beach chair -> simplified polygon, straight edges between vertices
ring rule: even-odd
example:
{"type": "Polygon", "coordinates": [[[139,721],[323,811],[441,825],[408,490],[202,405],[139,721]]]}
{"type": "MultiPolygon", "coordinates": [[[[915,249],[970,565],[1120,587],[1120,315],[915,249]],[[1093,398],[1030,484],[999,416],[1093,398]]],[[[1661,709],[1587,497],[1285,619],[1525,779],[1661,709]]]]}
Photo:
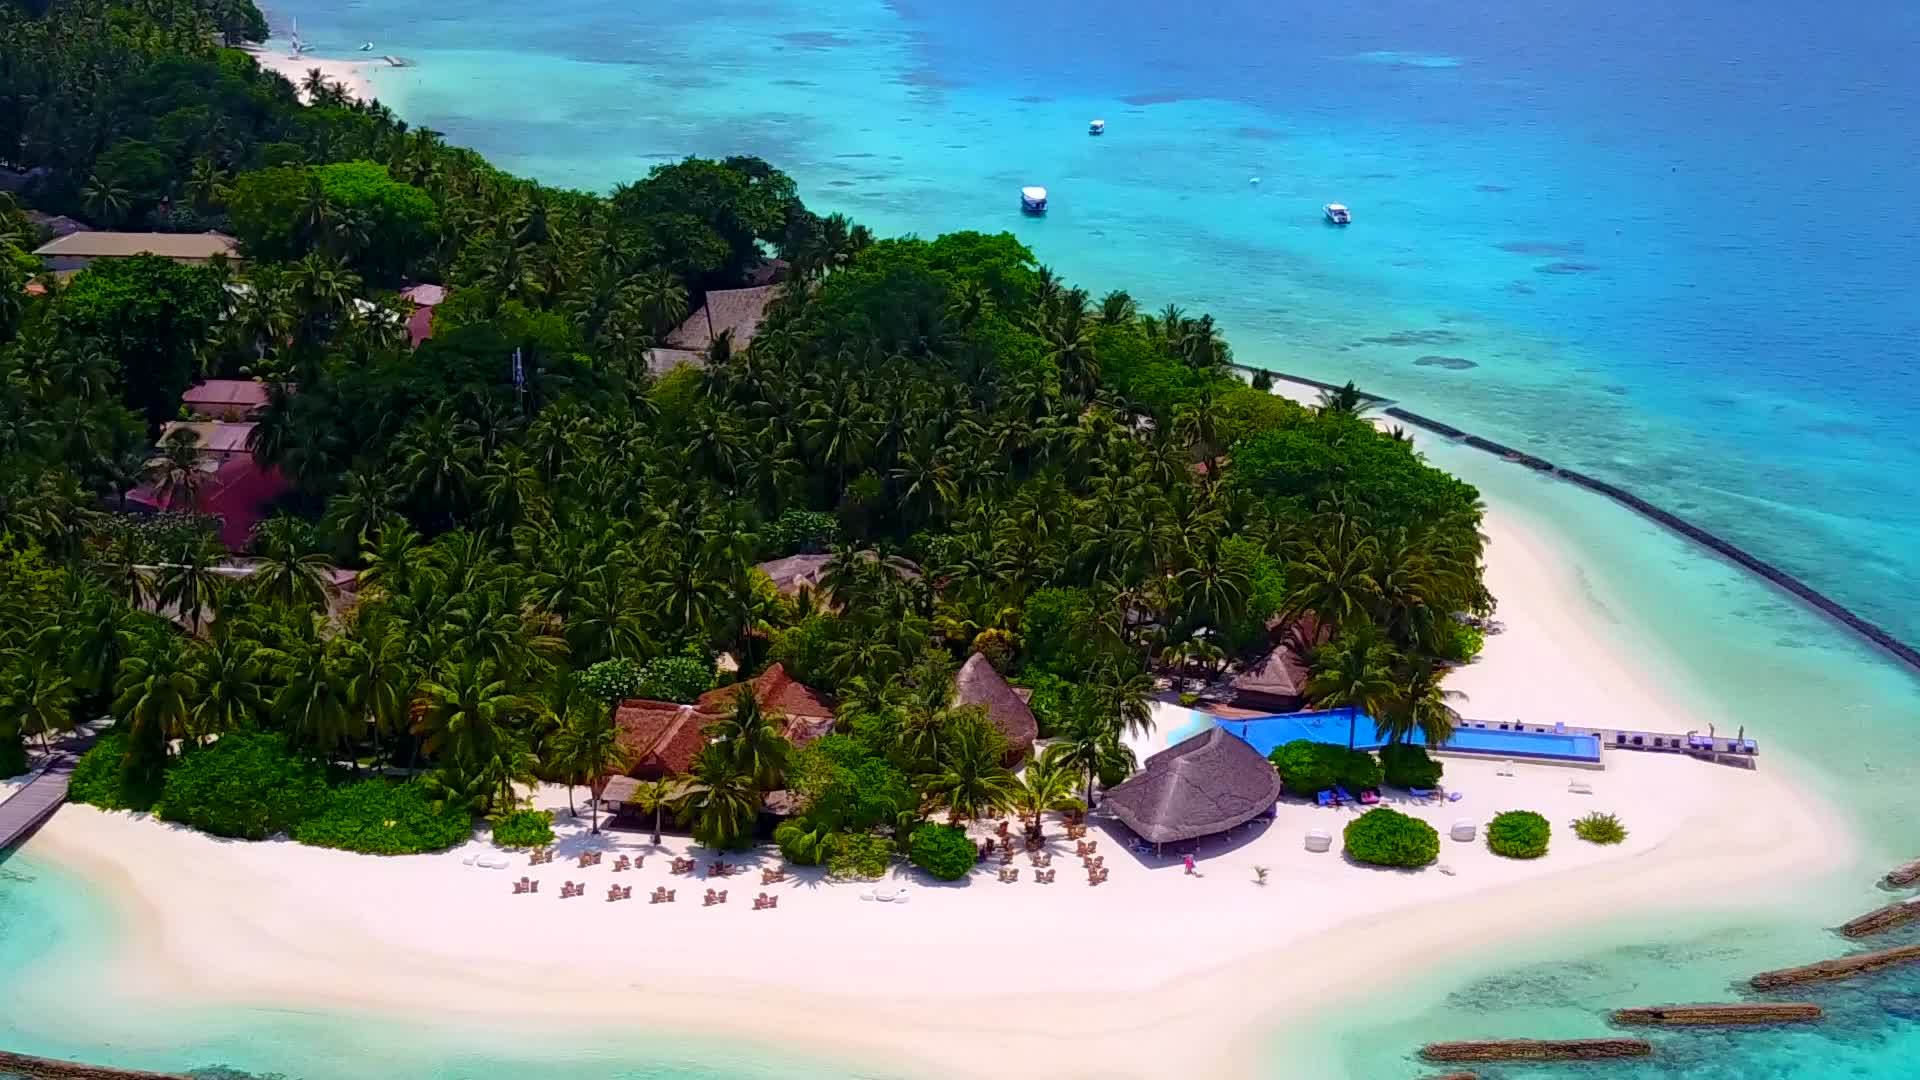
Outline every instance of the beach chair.
{"type": "Polygon", "coordinates": [[[1575,780],[1570,782],[1568,789],[1570,793],[1585,795],[1589,795],[1593,794],[1593,789],[1590,783],[1583,781],[1575,780]]]}
{"type": "Polygon", "coordinates": [[[529,891],[527,879],[523,878],[513,883],[512,892],[516,895],[526,893],[529,891]]]}
{"type": "Polygon", "coordinates": [[[1376,791],[1369,789],[1361,793],[1358,801],[1363,805],[1371,806],[1379,803],[1380,799],[1376,791]]]}
{"type": "Polygon", "coordinates": [[[1317,793],[1316,798],[1317,805],[1323,808],[1331,808],[1334,804],[1334,798],[1332,792],[1327,790],[1322,790],[1317,793]]]}
{"type": "Polygon", "coordinates": [[[716,891],[710,888],[706,890],[703,902],[703,906],[713,906],[716,902],[716,891]]]}
{"type": "Polygon", "coordinates": [[[529,892],[538,894],[540,882],[537,880],[532,880],[529,884],[529,892]]]}
{"type": "Polygon", "coordinates": [[[1408,791],[1410,796],[1416,799],[1425,800],[1430,800],[1436,798],[1438,794],[1437,789],[1409,788],[1408,791]]]}
{"type": "Polygon", "coordinates": [[[1336,785],[1334,792],[1337,804],[1343,805],[1353,803],[1357,801],[1351,793],[1341,785],[1336,785]]]}

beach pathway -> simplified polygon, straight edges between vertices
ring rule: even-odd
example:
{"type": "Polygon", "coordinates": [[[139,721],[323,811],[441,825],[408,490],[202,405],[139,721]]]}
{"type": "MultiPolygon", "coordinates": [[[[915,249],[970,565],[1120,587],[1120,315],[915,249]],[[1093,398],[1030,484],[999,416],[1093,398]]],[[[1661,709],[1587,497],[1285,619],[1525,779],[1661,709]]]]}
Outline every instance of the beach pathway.
{"type": "Polygon", "coordinates": [[[79,755],[92,741],[92,736],[62,740],[38,775],[17,790],[0,805],[0,852],[4,852],[23,840],[54,814],[66,800],[71,776],[79,755]]]}

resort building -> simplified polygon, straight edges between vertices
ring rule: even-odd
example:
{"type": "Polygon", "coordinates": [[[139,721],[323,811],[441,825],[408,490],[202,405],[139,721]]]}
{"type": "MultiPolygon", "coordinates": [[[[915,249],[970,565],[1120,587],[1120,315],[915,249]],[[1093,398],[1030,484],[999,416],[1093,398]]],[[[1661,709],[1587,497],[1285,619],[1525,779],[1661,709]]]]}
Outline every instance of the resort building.
{"type": "Polygon", "coordinates": [[[81,231],[58,237],[35,250],[51,270],[80,270],[98,259],[127,258],[143,254],[151,254],[184,263],[205,264],[217,258],[238,260],[240,256],[236,240],[221,233],[139,233],[96,231],[81,231]]]}
{"type": "Polygon", "coordinates": [[[1149,757],[1141,771],[1106,792],[1100,806],[1143,839],[1156,845],[1184,841],[1225,832],[1270,811],[1281,794],[1281,780],[1274,767],[1249,744],[1216,726],[1149,757]]]}
{"type": "Polygon", "coordinates": [[[1307,683],[1311,673],[1307,657],[1315,646],[1326,639],[1328,634],[1310,614],[1287,627],[1278,644],[1235,677],[1229,684],[1235,707],[1274,712],[1290,712],[1305,708],[1307,683]]]}
{"type": "Polygon", "coordinates": [[[401,291],[398,297],[413,308],[406,321],[410,347],[415,349],[432,336],[435,311],[447,298],[450,291],[443,286],[435,284],[418,284],[401,291]]]}
{"type": "Polygon", "coordinates": [[[1037,721],[1028,704],[992,665],[984,654],[975,652],[962,666],[955,680],[956,690],[955,703],[959,705],[976,705],[984,708],[990,721],[1008,742],[1008,765],[1013,764],[1028,756],[1038,735],[1037,721]]]}
{"type": "MultiPolygon", "coordinates": [[[[793,596],[804,590],[821,590],[825,573],[834,556],[827,554],[799,554],[756,564],[756,569],[770,578],[782,595],[793,596]]],[[[921,567],[910,561],[896,556],[888,558],[887,563],[903,580],[917,580],[921,575],[921,567]]],[[[862,551],[860,557],[870,561],[878,557],[874,551],[862,551]]]]}
{"type": "Polygon", "coordinates": [[[749,686],[763,711],[778,718],[784,735],[798,748],[832,731],[835,713],[824,697],[790,677],[781,664],[775,663],[754,679],[709,691],[690,705],[641,699],[624,700],[614,713],[621,741],[633,755],[629,775],[644,780],[686,772],[707,743],[704,728],[730,715],[736,693],[742,685],[749,686]]]}
{"type": "Polygon", "coordinates": [[[268,403],[269,392],[266,384],[250,379],[210,379],[189,388],[182,395],[182,402],[193,416],[206,420],[235,424],[256,419],[268,403]]]}
{"type": "Polygon", "coordinates": [[[748,348],[764,319],[766,310],[780,291],[780,285],[768,284],[749,288],[709,291],[700,307],[667,336],[662,346],[648,351],[649,372],[657,377],[684,365],[704,367],[707,351],[718,336],[727,335],[732,349],[737,352],[748,348]]]}
{"type": "MultiPolygon", "coordinates": [[[[257,424],[246,421],[205,420],[171,422],[162,426],[158,447],[175,431],[192,432],[202,461],[202,478],[191,494],[175,491],[164,498],[152,483],[144,483],[127,492],[125,502],[129,510],[152,512],[168,511],[205,514],[220,518],[220,539],[231,550],[244,550],[250,542],[253,528],[291,488],[277,467],[262,468],[254,459],[248,441],[257,424]]],[[[201,405],[212,408],[229,397],[244,405],[253,393],[238,387],[259,387],[263,403],[265,386],[247,381],[221,380],[240,385],[205,392],[206,383],[190,389],[182,396],[189,409],[203,415],[201,405]]]]}

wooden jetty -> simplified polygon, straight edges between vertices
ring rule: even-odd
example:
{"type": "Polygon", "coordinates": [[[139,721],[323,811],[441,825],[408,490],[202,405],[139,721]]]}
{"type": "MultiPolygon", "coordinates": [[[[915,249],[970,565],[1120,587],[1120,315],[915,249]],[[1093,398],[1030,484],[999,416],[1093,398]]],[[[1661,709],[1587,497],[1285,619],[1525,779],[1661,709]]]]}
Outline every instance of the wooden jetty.
{"type": "Polygon", "coordinates": [[[1563,1040],[1484,1040],[1432,1043],[1422,1048],[1421,1057],[1434,1062],[1477,1062],[1598,1060],[1651,1056],[1652,1046],[1647,1040],[1627,1038],[1598,1038],[1563,1040]]]}
{"type": "Polygon", "coordinates": [[[1742,1003],[1676,1005],[1617,1009],[1612,1014],[1613,1023],[1627,1025],[1684,1026],[1724,1026],[1814,1021],[1823,1017],[1822,1007],[1809,1003],[1746,1002],[1742,1003]]]}
{"type": "Polygon", "coordinates": [[[71,753],[58,752],[41,772],[0,805],[0,853],[22,841],[53,815],[66,800],[71,775],[76,759],[71,753]]]}
{"type": "Polygon", "coordinates": [[[1765,990],[1813,982],[1841,980],[1895,965],[1920,960],[1920,945],[1907,945],[1877,951],[1861,953],[1803,966],[1760,973],[1749,979],[1755,989],[1765,990]]]}
{"type": "Polygon", "coordinates": [[[1859,938],[1872,935],[1920,918],[1920,897],[1916,897],[1891,904],[1860,916],[1842,925],[1840,932],[1848,938],[1859,938]]]}
{"type": "Polygon", "coordinates": [[[29,1056],[0,1050],[0,1074],[22,1076],[34,1080],[191,1080],[183,1074],[160,1073],[87,1065],[73,1062],[29,1056]]]}
{"type": "Polygon", "coordinates": [[[1896,888],[1908,886],[1920,882],[1920,859],[1916,859],[1888,872],[1883,879],[1883,885],[1896,888]]]}

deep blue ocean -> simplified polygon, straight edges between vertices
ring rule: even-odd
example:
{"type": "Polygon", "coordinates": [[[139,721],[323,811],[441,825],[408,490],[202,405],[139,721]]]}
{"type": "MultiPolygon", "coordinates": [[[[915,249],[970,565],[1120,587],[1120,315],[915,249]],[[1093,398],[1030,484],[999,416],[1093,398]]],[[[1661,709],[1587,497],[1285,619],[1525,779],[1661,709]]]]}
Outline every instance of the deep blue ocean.
{"type": "MultiPolygon", "coordinates": [[[[1011,229],[1070,280],[1216,314],[1243,362],[1362,385],[1462,427],[1628,486],[1775,561],[1909,640],[1920,640],[1920,300],[1920,4],[1866,0],[1842,8],[1804,3],[1358,0],[1330,6],[1253,3],[779,0],[531,5],[492,0],[400,5],[365,0],[285,0],[269,14],[323,55],[348,56],[365,40],[417,66],[375,73],[377,93],[404,116],[542,181],[601,190],[682,155],[759,154],[792,174],[814,209],[846,212],[884,233],[1011,229]],[[1022,218],[1016,189],[1036,182],[1053,193],[1046,219],[1022,218]],[[1325,201],[1349,203],[1355,224],[1337,231],[1319,216],[1325,201]]],[[[1438,448],[1434,460],[1475,480],[1502,506],[1526,504],[1566,536],[1568,555],[1655,662],[1674,665],[1712,710],[1790,753],[1857,816],[1872,859],[1919,854],[1920,682],[1775,591],[1600,501],[1464,450],[1438,448]]],[[[1406,1051],[1425,1039],[1490,1034],[1594,1034],[1604,1008],[1724,994],[1735,975],[1837,951],[1820,927],[1881,901],[1862,871],[1763,925],[1637,927],[1419,980],[1421,994],[1313,1028],[1302,1051],[1276,1054],[1275,1075],[1423,1076],[1406,1051]]],[[[1920,979],[1906,974],[1823,994],[1836,1019],[1800,1031],[1665,1038],[1655,1063],[1607,1065],[1604,1076],[1907,1080],[1920,1072],[1920,979]]],[[[248,1042],[239,1026],[197,1059],[263,1063],[299,1076],[301,1057],[328,1046],[319,1019],[248,1042]]],[[[17,934],[63,911],[44,882],[14,898],[17,934]]],[[[178,1056],[127,1052],[115,1060],[177,1065],[178,1056]]],[[[466,1075],[450,1064],[407,1075],[466,1075]]]]}

